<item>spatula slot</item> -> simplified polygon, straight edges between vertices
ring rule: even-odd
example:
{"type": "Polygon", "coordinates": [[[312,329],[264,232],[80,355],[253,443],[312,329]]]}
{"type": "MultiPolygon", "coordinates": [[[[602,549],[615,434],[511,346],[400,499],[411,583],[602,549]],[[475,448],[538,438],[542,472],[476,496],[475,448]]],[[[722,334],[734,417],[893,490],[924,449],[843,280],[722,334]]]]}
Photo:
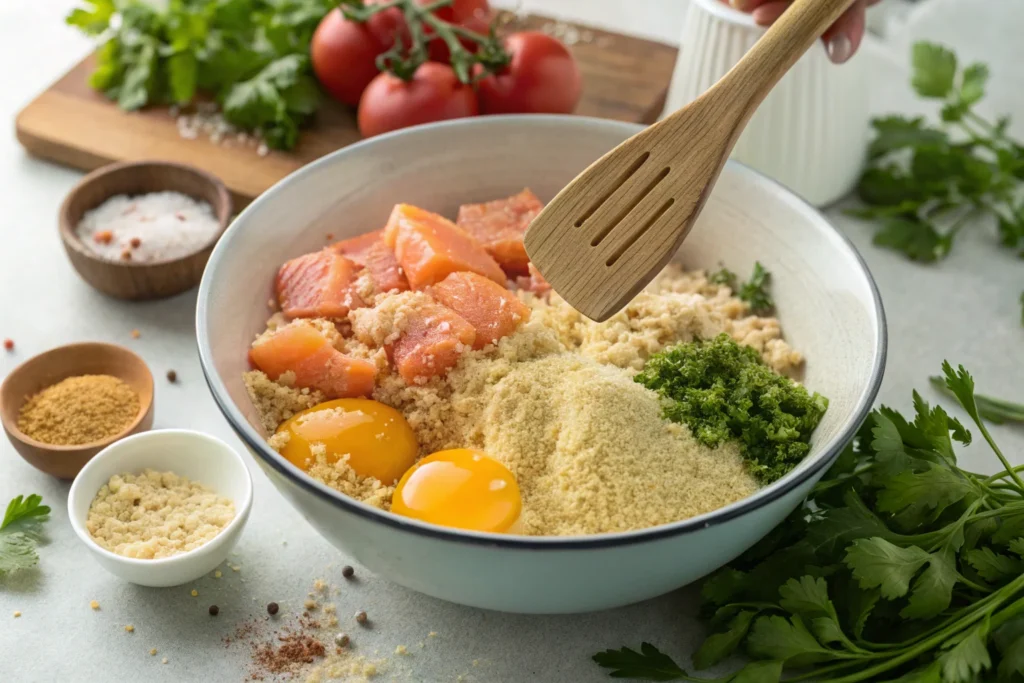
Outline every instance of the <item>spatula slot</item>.
{"type": "Polygon", "coordinates": [[[662,217],[675,202],[675,198],[669,198],[641,227],[632,238],[622,244],[609,258],[606,262],[606,266],[611,267],[619,260],[630,247],[640,240],[643,235],[662,217]]]}
{"type": "Polygon", "coordinates": [[[653,178],[648,183],[640,192],[614,216],[602,230],[595,235],[591,242],[592,247],[598,246],[611,232],[632,211],[650,194],[659,183],[667,177],[671,170],[671,167],[666,167],[653,178]]]}
{"type": "Polygon", "coordinates": [[[634,161],[620,178],[613,184],[609,186],[606,192],[602,193],[596,202],[574,223],[574,227],[580,228],[625,182],[637,172],[650,157],[650,152],[645,152],[634,161]]]}

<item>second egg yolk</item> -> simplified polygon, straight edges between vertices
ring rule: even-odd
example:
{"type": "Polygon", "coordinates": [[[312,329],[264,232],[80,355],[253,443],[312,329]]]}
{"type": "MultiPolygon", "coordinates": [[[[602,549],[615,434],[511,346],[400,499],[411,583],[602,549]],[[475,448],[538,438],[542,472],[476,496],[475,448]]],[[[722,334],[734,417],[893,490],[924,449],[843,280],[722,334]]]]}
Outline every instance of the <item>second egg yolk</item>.
{"type": "Polygon", "coordinates": [[[388,485],[393,484],[411,467],[417,454],[418,446],[413,430],[400,412],[379,402],[367,399],[338,399],[325,402],[298,413],[281,425],[277,433],[287,432],[289,437],[281,452],[284,457],[303,470],[308,470],[316,461],[314,447],[319,450],[318,444],[324,444],[326,461],[331,464],[346,455],[350,467],[361,477],[372,477],[388,485]]]}
{"type": "Polygon", "coordinates": [[[503,464],[479,451],[471,449],[453,449],[435,453],[423,458],[404,475],[395,490],[392,502],[392,512],[439,525],[485,532],[510,532],[520,516],[522,505],[521,495],[515,478],[503,464]]]}

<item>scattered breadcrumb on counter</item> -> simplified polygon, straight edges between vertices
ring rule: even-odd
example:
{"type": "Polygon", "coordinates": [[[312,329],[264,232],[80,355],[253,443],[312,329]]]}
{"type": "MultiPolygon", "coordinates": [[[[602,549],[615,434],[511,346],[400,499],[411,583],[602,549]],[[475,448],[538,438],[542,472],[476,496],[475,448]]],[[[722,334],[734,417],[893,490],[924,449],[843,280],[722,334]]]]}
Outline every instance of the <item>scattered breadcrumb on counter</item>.
{"type": "Polygon", "coordinates": [[[230,523],[236,514],[233,501],[218,495],[202,485],[170,472],[158,472],[147,468],[142,474],[114,475],[97,493],[89,509],[86,525],[91,537],[102,547],[125,557],[148,559],[168,557],[195,549],[210,541],[230,523]]]}

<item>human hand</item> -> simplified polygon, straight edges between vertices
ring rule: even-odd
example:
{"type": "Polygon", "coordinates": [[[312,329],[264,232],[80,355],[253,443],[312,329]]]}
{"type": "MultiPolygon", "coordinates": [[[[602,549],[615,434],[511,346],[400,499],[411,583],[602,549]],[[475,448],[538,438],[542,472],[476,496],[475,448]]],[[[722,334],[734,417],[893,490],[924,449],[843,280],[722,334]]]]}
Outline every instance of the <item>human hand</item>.
{"type": "MultiPolygon", "coordinates": [[[[854,4],[828,29],[822,37],[828,57],[833,63],[842,64],[850,58],[859,47],[865,31],[865,16],[867,7],[878,3],[881,0],[855,0],[854,4]]],[[[719,0],[740,11],[750,13],[757,25],[768,26],[778,19],[790,4],[792,0],[719,0]]]]}

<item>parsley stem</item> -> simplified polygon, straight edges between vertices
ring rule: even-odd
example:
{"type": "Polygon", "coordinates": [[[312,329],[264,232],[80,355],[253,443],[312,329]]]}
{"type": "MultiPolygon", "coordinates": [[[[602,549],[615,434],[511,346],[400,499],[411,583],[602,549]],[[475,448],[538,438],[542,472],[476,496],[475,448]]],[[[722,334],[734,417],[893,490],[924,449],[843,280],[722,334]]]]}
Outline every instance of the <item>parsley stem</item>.
{"type": "Polygon", "coordinates": [[[1020,489],[1024,489],[1024,482],[1017,473],[1016,469],[1011,466],[991,436],[984,423],[981,419],[977,417],[977,411],[973,416],[976,424],[987,442],[999,459],[1005,469],[1020,489]]]}
{"type": "MultiPolygon", "coordinates": [[[[988,599],[979,602],[970,615],[957,620],[953,628],[940,631],[912,647],[908,647],[903,653],[887,661],[847,676],[832,679],[820,680],[816,683],[855,683],[874,680],[876,676],[908,662],[940,645],[957,633],[961,632],[986,616],[990,615],[997,607],[987,605],[988,599]]],[[[991,599],[1006,593],[1008,598],[1024,587],[1024,574],[989,597],[991,599]]],[[[1024,597],[1011,605],[1006,611],[1014,611],[1009,616],[1001,616],[1000,624],[1024,606],[1024,597]]]]}

